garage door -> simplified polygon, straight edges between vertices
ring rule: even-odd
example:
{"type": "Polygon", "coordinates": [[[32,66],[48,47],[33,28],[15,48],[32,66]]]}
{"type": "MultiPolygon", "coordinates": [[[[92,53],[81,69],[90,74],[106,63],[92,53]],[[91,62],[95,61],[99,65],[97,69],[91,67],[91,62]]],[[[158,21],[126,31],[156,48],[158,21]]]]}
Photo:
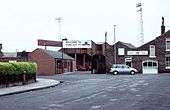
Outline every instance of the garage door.
{"type": "Polygon", "coordinates": [[[143,70],[142,68],[143,74],[158,74],[158,65],[157,61],[147,60],[148,61],[144,61],[142,65],[143,67],[142,66],[143,70]]]}

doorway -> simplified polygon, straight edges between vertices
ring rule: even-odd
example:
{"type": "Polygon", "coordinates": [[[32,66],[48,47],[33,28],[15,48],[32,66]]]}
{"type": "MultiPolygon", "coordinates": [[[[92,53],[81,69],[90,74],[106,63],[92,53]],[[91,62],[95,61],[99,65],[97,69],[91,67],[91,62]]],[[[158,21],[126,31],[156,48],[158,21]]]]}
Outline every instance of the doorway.
{"type": "Polygon", "coordinates": [[[158,74],[158,62],[153,60],[145,60],[147,61],[143,61],[142,66],[143,75],[144,74],[158,74]]]}
{"type": "Polygon", "coordinates": [[[129,58],[125,58],[125,63],[127,66],[132,67],[132,58],[130,56],[129,58]]]}
{"type": "Polygon", "coordinates": [[[106,73],[106,65],[105,56],[100,54],[96,54],[92,56],[92,70],[91,68],[92,73],[100,73],[98,74],[102,73],[100,74],[105,73],[106,73]]]}

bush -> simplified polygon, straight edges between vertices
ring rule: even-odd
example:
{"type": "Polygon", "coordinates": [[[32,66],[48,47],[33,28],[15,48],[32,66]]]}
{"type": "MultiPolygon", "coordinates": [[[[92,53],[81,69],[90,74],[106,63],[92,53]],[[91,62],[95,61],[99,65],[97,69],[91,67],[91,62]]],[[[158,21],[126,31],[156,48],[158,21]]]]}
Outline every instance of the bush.
{"type": "Polygon", "coordinates": [[[0,63],[0,74],[3,75],[8,75],[15,74],[16,69],[12,64],[8,63],[0,63]]]}
{"type": "Polygon", "coordinates": [[[20,75],[24,73],[27,74],[36,74],[37,69],[37,65],[35,63],[25,62],[18,62],[14,63],[0,62],[0,75],[20,75]]]}

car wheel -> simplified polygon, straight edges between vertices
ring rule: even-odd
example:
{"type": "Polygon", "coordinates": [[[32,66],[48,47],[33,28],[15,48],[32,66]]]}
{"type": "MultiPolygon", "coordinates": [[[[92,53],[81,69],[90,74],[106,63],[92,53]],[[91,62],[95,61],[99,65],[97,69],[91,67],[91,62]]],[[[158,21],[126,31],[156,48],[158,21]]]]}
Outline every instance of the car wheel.
{"type": "Polygon", "coordinates": [[[116,75],[118,74],[118,71],[114,71],[113,74],[116,75]]]}
{"type": "Polygon", "coordinates": [[[130,74],[133,75],[135,74],[135,71],[131,71],[130,74]]]}

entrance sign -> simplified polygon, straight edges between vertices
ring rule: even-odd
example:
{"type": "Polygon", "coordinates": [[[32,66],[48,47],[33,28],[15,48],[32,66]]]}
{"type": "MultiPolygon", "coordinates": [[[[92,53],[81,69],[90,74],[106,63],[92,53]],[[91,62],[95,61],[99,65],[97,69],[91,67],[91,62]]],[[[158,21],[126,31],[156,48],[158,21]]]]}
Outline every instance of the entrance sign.
{"type": "Polygon", "coordinates": [[[92,41],[90,40],[66,40],[68,41],[63,41],[63,48],[91,48],[92,46],[92,41]]]}
{"type": "Polygon", "coordinates": [[[148,55],[148,51],[127,51],[127,55],[148,55]]]}
{"type": "Polygon", "coordinates": [[[46,40],[38,39],[38,46],[49,46],[58,47],[62,47],[62,41],[58,41],[46,40]]]}

